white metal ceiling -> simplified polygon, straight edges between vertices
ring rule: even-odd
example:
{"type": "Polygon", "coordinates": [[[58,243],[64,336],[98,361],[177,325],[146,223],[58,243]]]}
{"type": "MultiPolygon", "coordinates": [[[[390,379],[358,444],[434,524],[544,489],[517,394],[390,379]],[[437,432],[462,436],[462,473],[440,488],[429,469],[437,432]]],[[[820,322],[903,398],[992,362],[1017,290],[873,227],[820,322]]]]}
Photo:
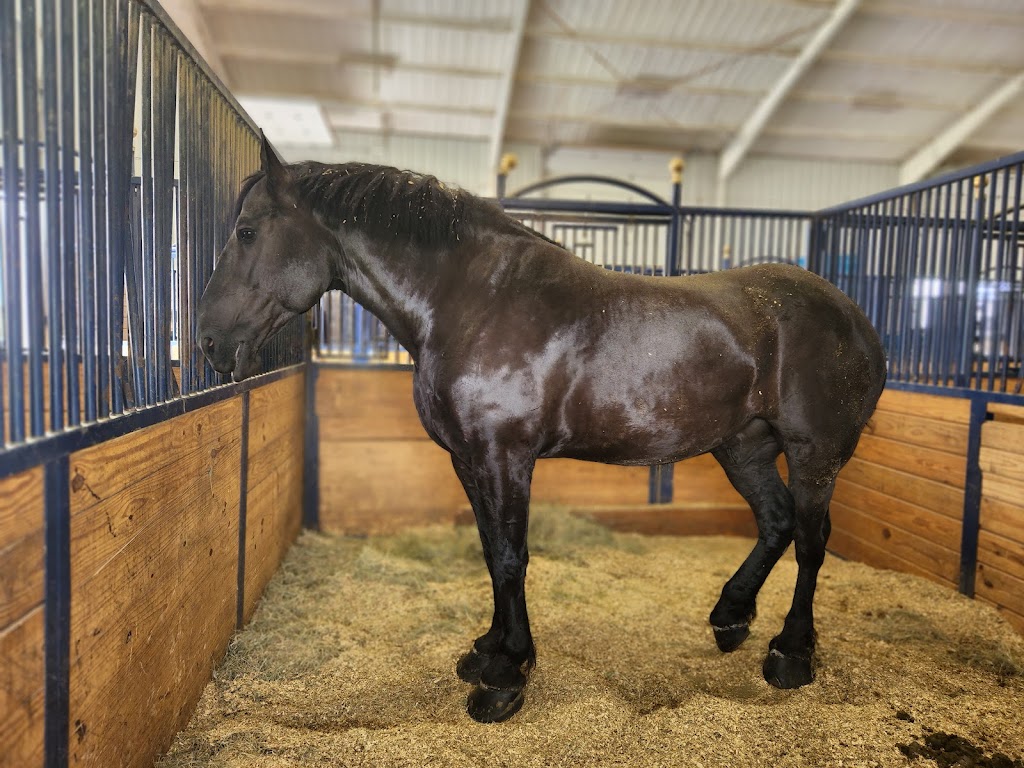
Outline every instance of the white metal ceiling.
{"type": "Polygon", "coordinates": [[[369,130],[402,134],[475,137],[490,142],[496,155],[506,141],[529,141],[552,147],[579,146],[717,152],[764,155],[903,163],[904,179],[929,173],[941,164],[963,164],[1024,149],[1024,0],[363,0],[180,0],[168,2],[204,39],[196,42],[238,96],[291,100],[318,108],[329,131],[369,130]],[[817,51],[814,37],[825,34],[826,41],[817,51]]]}

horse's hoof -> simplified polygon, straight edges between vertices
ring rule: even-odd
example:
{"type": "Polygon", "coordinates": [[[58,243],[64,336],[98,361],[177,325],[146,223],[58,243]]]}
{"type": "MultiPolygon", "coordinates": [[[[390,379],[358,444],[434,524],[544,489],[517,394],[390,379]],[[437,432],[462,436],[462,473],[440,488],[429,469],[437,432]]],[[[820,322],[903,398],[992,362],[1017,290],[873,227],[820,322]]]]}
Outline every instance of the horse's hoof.
{"type": "Polygon", "coordinates": [[[524,702],[523,689],[511,690],[494,689],[481,685],[474,689],[469,695],[467,701],[467,712],[473,720],[482,723],[498,723],[509,719],[518,712],[524,702]]]}
{"type": "Polygon", "coordinates": [[[750,633],[749,624],[744,623],[725,627],[712,626],[717,647],[723,652],[730,652],[736,649],[746,640],[750,633]]]}
{"type": "Polygon", "coordinates": [[[474,648],[462,656],[457,663],[456,670],[458,677],[465,682],[475,685],[479,684],[482,672],[487,665],[491,661],[492,657],[480,653],[474,648]]]}
{"type": "Polygon", "coordinates": [[[785,689],[797,688],[811,683],[814,679],[814,674],[810,657],[784,655],[779,650],[771,649],[763,664],[763,673],[765,680],[776,688],[785,689]]]}

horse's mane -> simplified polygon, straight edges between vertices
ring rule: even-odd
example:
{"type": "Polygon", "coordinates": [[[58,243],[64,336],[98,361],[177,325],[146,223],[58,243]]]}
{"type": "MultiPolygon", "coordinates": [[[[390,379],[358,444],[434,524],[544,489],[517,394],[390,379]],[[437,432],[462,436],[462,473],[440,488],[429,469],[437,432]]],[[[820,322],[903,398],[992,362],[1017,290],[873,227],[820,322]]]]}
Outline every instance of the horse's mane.
{"type": "MultiPolygon", "coordinates": [[[[299,197],[332,226],[348,224],[378,236],[401,235],[423,246],[450,246],[465,238],[470,227],[489,216],[492,221],[505,220],[514,230],[531,234],[553,243],[550,239],[507,216],[497,204],[441,182],[435,177],[387,166],[354,162],[335,165],[312,162],[304,162],[287,166],[294,178],[299,197]]],[[[234,219],[238,218],[244,198],[265,174],[260,170],[243,181],[235,208],[234,219]]]]}

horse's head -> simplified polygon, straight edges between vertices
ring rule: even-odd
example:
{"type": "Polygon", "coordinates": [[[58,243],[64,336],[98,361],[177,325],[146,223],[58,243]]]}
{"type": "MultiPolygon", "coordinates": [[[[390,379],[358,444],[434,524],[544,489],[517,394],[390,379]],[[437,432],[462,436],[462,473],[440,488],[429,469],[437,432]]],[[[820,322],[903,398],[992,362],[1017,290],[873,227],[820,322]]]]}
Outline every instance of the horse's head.
{"type": "Polygon", "coordinates": [[[222,250],[198,308],[198,344],[215,369],[239,381],[257,372],[259,351],[268,339],[290,319],[312,307],[332,282],[331,257],[337,242],[331,233],[300,200],[292,173],[280,161],[264,137],[261,149],[262,169],[243,189],[233,232],[222,250]]]}

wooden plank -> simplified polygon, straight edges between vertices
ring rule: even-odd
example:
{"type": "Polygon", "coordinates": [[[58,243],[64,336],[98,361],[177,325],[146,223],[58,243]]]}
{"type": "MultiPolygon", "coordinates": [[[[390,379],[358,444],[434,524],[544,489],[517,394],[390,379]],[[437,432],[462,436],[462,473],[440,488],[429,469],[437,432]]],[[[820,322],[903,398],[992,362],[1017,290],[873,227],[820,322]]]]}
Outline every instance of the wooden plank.
{"type": "Polygon", "coordinates": [[[44,763],[44,707],[45,685],[44,636],[44,608],[38,606],[16,622],[0,632],[0,768],[41,768],[44,763]]]}
{"type": "Polygon", "coordinates": [[[71,461],[71,487],[73,508],[79,511],[110,497],[142,479],[145,474],[156,473],[181,460],[183,450],[207,450],[211,447],[206,439],[211,432],[218,434],[238,429],[241,417],[227,414],[240,414],[240,396],[232,399],[234,410],[218,408],[204,408],[76,453],[71,461]]]}
{"type": "Polygon", "coordinates": [[[995,534],[1016,540],[1021,540],[1024,535],[1024,505],[1011,504],[983,494],[981,502],[980,527],[995,534]]]}
{"type": "Polygon", "coordinates": [[[759,533],[750,507],[746,504],[691,503],[600,507],[570,507],[569,511],[573,514],[590,519],[616,531],[656,535],[692,536],[697,535],[733,535],[755,539],[759,533]]]}
{"type": "Polygon", "coordinates": [[[327,531],[357,534],[394,532],[410,526],[453,521],[458,508],[467,502],[465,493],[452,468],[449,454],[429,440],[366,440],[362,441],[320,442],[320,517],[322,527],[327,531]]]}
{"type": "Polygon", "coordinates": [[[426,435],[414,407],[412,395],[412,373],[408,371],[386,371],[321,369],[318,375],[316,390],[316,408],[320,423],[321,436],[329,440],[425,439],[426,435]]]}
{"type": "Polygon", "coordinates": [[[535,503],[586,505],[637,504],[646,503],[649,497],[649,469],[645,467],[616,466],[568,459],[545,459],[538,461],[534,472],[531,499],[535,503]]]}
{"type": "Polygon", "coordinates": [[[920,576],[948,587],[955,587],[956,583],[941,577],[931,570],[924,568],[900,558],[887,548],[881,548],[871,543],[862,540],[845,530],[834,528],[829,539],[828,550],[845,558],[867,564],[877,568],[882,568],[920,576]]]}
{"type": "Polygon", "coordinates": [[[942,580],[954,583],[959,579],[959,551],[942,546],[891,524],[837,502],[833,502],[829,508],[834,530],[839,529],[878,549],[885,550],[902,561],[914,564],[922,570],[933,573],[942,580]]]}
{"type": "MultiPolygon", "coordinates": [[[[1011,539],[986,531],[979,531],[978,557],[979,562],[1013,576],[1024,580],[1024,541],[1011,539]]],[[[1019,538],[1024,539],[1024,530],[1019,538]]]]}
{"type": "Polygon", "coordinates": [[[965,485],[966,469],[966,457],[902,441],[866,434],[862,434],[855,455],[863,460],[903,471],[962,489],[965,485]]]}
{"type": "Polygon", "coordinates": [[[882,411],[876,411],[862,434],[887,438],[965,456],[967,451],[968,429],[967,425],[952,423],[901,413],[882,411]]]}
{"type": "Polygon", "coordinates": [[[116,447],[103,444],[72,456],[72,467],[95,467],[104,456],[113,465],[104,473],[111,477],[126,476],[134,480],[101,501],[72,500],[71,561],[73,593],[71,611],[70,745],[72,764],[132,767],[150,765],[187,721],[234,628],[236,609],[241,400],[236,398],[175,419],[170,432],[162,425],[118,438],[116,447]],[[138,476],[137,459],[153,442],[150,430],[179,438],[164,444],[160,470],[138,476]]]}
{"type": "Polygon", "coordinates": [[[45,524],[42,468],[36,467],[0,481],[0,630],[17,621],[44,600],[44,548],[45,524]]]}
{"type": "Polygon", "coordinates": [[[1019,453],[1013,453],[995,448],[982,446],[979,458],[979,465],[983,473],[983,479],[995,475],[1024,485],[1024,457],[1019,453]]]}
{"type": "Polygon", "coordinates": [[[970,421],[970,401],[965,398],[948,397],[886,388],[883,392],[877,405],[877,411],[885,411],[936,420],[967,425],[970,421]]]}
{"type": "Polygon", "coordinates": [[[1024,425],[1005,421],[986,421],[982,426],[982,446],[1015,453],[1019,456],[1024,452],[1024,425]]]}
{"type": "Polygon", "coordinates": [[[285,432],[291,432],[302,435],[304,427],[305,381],[303,375],[293,375],[251,391],[249,403],[249,441],[250,451],[276,439],[285,432]]]}
{"type": "Polygon", "coordinates": [[[976,599],[980,602],[993,606],[1002,617],[1013,627],[1024,636],[1024,614],[1015,613],[982,595],[976,594],[976,599]]]}
{"type": "Polygon", "coordinates": [[[997,474],[990,473],[984,476],[982,482],[982,494],[1014,506],[1024,506],[1024,484],[1016,482],[1012,479],[1004,478],[997,474]]]}
{"type": "Polygon", "coordinates": [[[987,407],[987,411],[992,414],[996,421],[1010,423],[1017,425],[1024,425],[1024,406],[1017,406],[1005,403],[989,403],[987,407]]]}
{"type": "MultiPolygon", "coordinates": [[[[887,525],[891,525],[952,550],[959,550],[961,534],[960,522],[917,505],[856,484],[841,473],[833,495],[833,501],[870,516],[887,525]]],[[[833,519],[833,527],[840,523],[833,519]]]]}
{"type": "Polygon", "coordinates": [[[249,449],[250,453],[247,492],[245,582],[243,617],[246,622],[250,618],[266,586],[301,527],[303,482],[303,413],[292,413],[297,422],[282,430],[278,437],[270,443],[256,444],[250,440],[249,449]]]}
{"type": "Polygon", "coordinates": [[[273,471],[278,464],[285,462],[292,463],[296,461],[301,465],[304,454],[304,438],[301,425],[289,430],[285,430],[269,443],[259,444],[249,443],[249,455],[248,478],[249,486],[253,487],[257,484],[261,477],[273,471]]]}
{"type": "Polygon", "coordinates": [[[1004,572],[984,563],[979,562],[977,567],[975,587],[977,596],[985,598],[998,606],[1005,608],[1018,615],[1024,615],[1024,580],[1004,572]]]}
{"type": "Polygon", "coordinates": [[[956,520],[962,519],[963,509],[963,491],[929,479],[917,477],[911,474],[868,462],[854,456],[842,471],[841,477],[862,487],[875,489],[882,493],[945,515],[956,520]]]}

